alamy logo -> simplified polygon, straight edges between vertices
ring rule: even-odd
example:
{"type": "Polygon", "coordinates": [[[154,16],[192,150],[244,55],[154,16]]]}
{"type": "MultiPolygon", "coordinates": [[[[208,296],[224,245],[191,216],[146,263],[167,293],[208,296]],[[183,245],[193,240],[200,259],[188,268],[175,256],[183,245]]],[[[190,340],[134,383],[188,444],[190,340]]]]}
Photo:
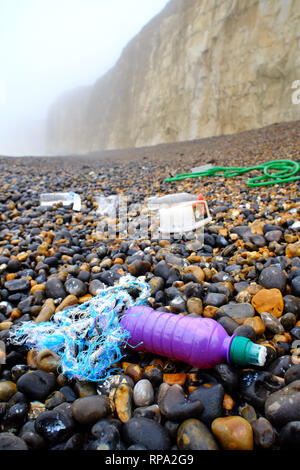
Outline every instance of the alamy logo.
{"type": "Polygon", "coordinates": [[[292,93],[292,103],[296,105],[299,105],[300,103],[300,80],[295,80],[292,84],[291,88],[296,90],[292,93]]]}

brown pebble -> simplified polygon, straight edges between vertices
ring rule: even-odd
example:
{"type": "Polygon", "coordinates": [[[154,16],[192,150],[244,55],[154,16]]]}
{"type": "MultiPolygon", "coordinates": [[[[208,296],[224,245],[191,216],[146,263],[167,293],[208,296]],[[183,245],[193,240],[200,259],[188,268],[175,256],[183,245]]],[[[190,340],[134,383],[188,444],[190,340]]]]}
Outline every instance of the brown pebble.
{"type": "Polygon", "coordinates": [[[258,313],[268,312],[273,314],[277,319],[281,316],[283,311],[284,305],[282,294],[279,289],[262,289],[253,297],[252,301],[252,305],[258,313]]]}
{"type": "Polygon", "coordinates": [[[16,274],[14,273],[10,273],[6,274],[6,280],[8,281],[12,280],[16,278],[16,274]]]}
{"type": "Polygon", "coordinates": [[[1,382],[0,380],[0,402],[6,402],[17,392],[17,388],[15,383],[11,381],[2,380],[1,382]]]}
{"type": "Polygon", "coordinates": [[[17,257],[18,261],[23,262],[28,258],[28,253],[24,252],[22,252],[18,254],[17,257]]]}
{"type": "Polygon", "coordinates": [[[10,328],[13,324],[13,322],[8,321],[4,321],[0,323],[0,331],[9,330],[10,328]]]}
{"type": "Polygon", "coordinates": [[[229,394],[225,393],[224,395],[223,402],[223,408],[226,410],[232,410],[233,406],[234,406],[234,402],[232,398],[229,394]]]}
{"type": "Polygon", "coordinates": [[[27,354],[27,365],[34,367],[37,367],[37,363],[36,361],[38,353],[38,351],[34,349],[30,350],[29,350],[27,354]]]}
{"type": "Polygon", "coordinates": [[[255,410],[253,406],[246,403],[244,406],[240,406],[239,408],[239,412],[244,419],[245,419],[251,424],[257,419],[257,415],[255,410]]]}
{"type": "Polygon", "coordinates": [[[92,295],[91,294],[87,294],[83,296],[78,299],[78,301],[80,304],[84,303],[88,301],[92,298],[92,295]]]}
{"type": "Polygon", "coordinates": [[[45,349],[41,351],[37,354],[36,360],[37,368],[46,372],[57,372],[61,360],[59,356],[49,349],[45,349]]]}
{"type": "Polygon", "coordinates": [[[230,416],[228,417],[220,418],[216,418],[212,423],[211,428],[213,433],[217,438],[221,445],[224,450],[253,450],[253,432],[250,423],[243,418],[239,416],[230,416]]]}
{"type": "Polygon", "coordinates": [[[57,378],[57,383],[59,387],[62,387],[67,385],[68,383],[68,378],[63,374],[59,374],[57,378]]]}
{"type": "Polygon", "coordinates": [[[78,300],[76,296],[71,294],[69,295],[63,299],[63,300],[58,306],[55,311],[56,312],[60,311],[67,307],[78,304],[78,300]]]}
{"type": "Polygon", "coordinates": [[[187,300],[187,309],[190,314],[195,313],[193,314],[201,315],[203,311],[203,306],[201,298],[191,297],[187,300]]]}
{"type": "Polygon", "coordinates": [[[256,335],[260,336],[260,335],[264,334],[266,328],[262,320],[259,316],[255,316],[245,320],[244,325],[246,325],[251,326],[254,330],[256,334],[256,335]]]}
{"type": "Polygon", "coordinates": [[[209,429],[206,425],[199,420],[195,419],[188,419],[182,422],[177,432],[177,446],[179,450],[219,450],[217,443],[209,429]]]}
{"type": "Polygon", "coordinates": [[[55,312],[55,305],[53,299],[49,298],[48,298],[43,305],[43,306],[40,312],[36,318],[35,317],[35,322],[38,323],[49,321],[51,317],[55,312]]]}
{"type": "Polygon", "coordinates": [[[262,417],[252,423],[255,444],[259,447],[266,449],[271,448],[274,443],[276,438],[274,430],[271,424],[266,418],[262,417]]]}
{"type": "Polygon", "coordinates": [[[143,375],[143,370],[141,366],[137,364],[129,364],[126,369],[125,373],[129,376],[135,381],[133,382],[137,382],[142,379],[143,375]]]}
{"type": "Polygon", "coordinates": [[[76,383],[74,387],[74,390],[80,398],[88,397],[89,396],[93,396],[97,394],[96,387],[93,383],[77,382],[76,383]]]}
{"type": "Polygon", "coordinates": [[[203,317],[208,318],[214,318],[216,314],[219,309],[220,308],[213,306],[209,306],[209,305],[205,307],[203,311],[203,317]]]}
{"type": "Polygon", "coordinates": [[[295,243],[287,245],[286,250],[286,256],[289,257],[299,257],[300,255],[300,240],[295,243]]]}
{"type": "Polygon", "coordinates": [[[90,425],[94,423],[107,416],[110,412],[109,398],[97,395],[95,396],[89,396],[77,399],[73,402],[72,407],[72,414],[74,419],[78,422],[83,425],[90,425]]]}
{"type": "Polygon", "coordinates": [[[186,381],[187,375],[184,373],[175,373],[171,374],[163,374],[163,382],[169,384],[167,385],[172,385],[176,384],[180,385],[184,385],[186,381]]]}
{"type": "Polygon", "coordinates": [[[129,385],[125,383],[121,383],[121,384],[116,390],[114,402],[117,415],[120,420],[124,423],[130,420],[132,416],[132,402],[133,394],[132,389],[129,385]]]}
{"type": "Polygon", "coordinates": [[[205,280],[205,275],[203,271],[199,266],[191,265],[192,266],[188,266],[182,271],[186,274],[192,274],[199,283],[200,283],[205,280]]]}

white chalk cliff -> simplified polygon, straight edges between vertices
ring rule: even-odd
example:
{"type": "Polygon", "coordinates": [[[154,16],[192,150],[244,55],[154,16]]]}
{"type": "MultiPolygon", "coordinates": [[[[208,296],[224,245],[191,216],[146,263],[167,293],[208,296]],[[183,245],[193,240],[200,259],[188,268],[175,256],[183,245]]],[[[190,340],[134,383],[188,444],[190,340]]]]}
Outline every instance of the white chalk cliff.
{"type": "Polygon", "coordinates": [[[115,66],[92,86],[74,90],[58,99],[49,112],[47,127],[47,150],[51,153],[81,153],[105,149],[132,147],[196,139],[215,135],[228,134],[260,127],[274,123],[300,119],[300,106],[292,102],[293,82],[300,79],[300,0],[171,0],[163,11],[147,24],[131,41],[125,48],[115,66]]]}

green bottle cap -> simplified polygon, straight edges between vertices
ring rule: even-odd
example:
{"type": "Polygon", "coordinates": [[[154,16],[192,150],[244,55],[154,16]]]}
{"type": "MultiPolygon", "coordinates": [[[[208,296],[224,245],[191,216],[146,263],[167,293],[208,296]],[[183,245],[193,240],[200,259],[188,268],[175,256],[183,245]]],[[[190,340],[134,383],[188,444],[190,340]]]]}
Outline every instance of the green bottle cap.
{"type": "Polygon", "coordinates": [[[236,364],[241,366],[245,366],[250,364],[257,365],[264,365],[266,358],[267,351],[265,346],[263,346],[253,343],[250,339],[240,336],[235,336],[231,343],[229,354],[230,361],[236,364]]]}

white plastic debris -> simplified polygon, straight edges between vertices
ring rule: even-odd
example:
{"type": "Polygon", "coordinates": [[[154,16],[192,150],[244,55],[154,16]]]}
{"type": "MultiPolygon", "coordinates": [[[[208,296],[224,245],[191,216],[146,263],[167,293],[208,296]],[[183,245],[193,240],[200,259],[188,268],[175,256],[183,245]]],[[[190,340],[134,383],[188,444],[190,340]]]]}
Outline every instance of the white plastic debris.
{"type": "Polygon", "coordinates": [[[202,227],[211,221],[209,210],[206,201],[203,199],[197,199],[197,196],[186,193],[179,193],[165,196],[158,198],[149,198],[148,203],[149,210],[157,210],[159,215],[159,231],[163,233],[186,233],[202,227]]]}
{"type": "Polygon", "coordinates": [[[81,209],[81,198],[77,193],[71,192],[63,192],[61,193],[45,193],[41,194],[40,199],[40,205],[44,207],[49,207],[53,206],[53,205],[61,202],[64,206],[68,206],[73,205],[73,207],[72,207],[74,211],[80,211],[81,209]]]}
{"type": "Polygon", "coordinates": [[[207,165],[198,166],[200,167],[195,167],[191,169],[192,173],[196,173],[208,170],[214,167],[214,165],[210,164],[205,164],[207,165]]]}

